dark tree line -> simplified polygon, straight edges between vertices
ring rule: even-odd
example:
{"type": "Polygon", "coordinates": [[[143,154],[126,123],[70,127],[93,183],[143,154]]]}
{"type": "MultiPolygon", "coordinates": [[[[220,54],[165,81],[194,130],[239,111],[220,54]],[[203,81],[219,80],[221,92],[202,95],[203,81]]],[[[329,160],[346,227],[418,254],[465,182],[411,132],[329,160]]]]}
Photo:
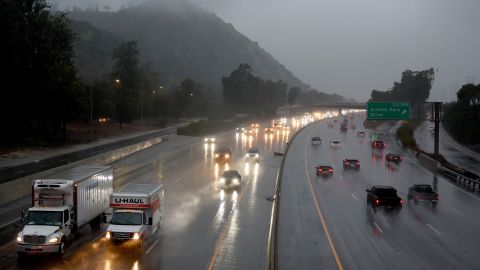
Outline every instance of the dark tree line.
{"type": "Polygon", "coordinates": [[[443,122],[449,133],[453,135],[454,138],[460,142],[469,145],[475,145],[480,144],[480,84],[467,84],[462,86],[460,90],[457,93],[457,101],[444,106],[443,122]]]}
{"type": "Polygon", "coordinates": [[[0,0],[0,54],[2,69],[0,76],[2,88],[0,92],[0,113],[2,129],[1,138],[8,141],[20,137],[39,137],[44,138],[61,137],[66,138],[66,124],[77,117],[82,108],[81,96],[86,90],[78,78],[74,62],[74,53],[73,44],[74,36],[70,28],[68,19],[64,13],[50,11],[45,0],[0,0]]]}
{"type": "Polygon", "coordinates": [[[230,75],[222,78],[224,101],[230,106],[233,112],[248,113],[253,113],[261,115],[273,115],[278,107],[287,103],[287,93],[288,85],[281,81],[264,80],[253,75],[253,70],[251,66],[247,64],[240,64],[236,70],[232,71],[230,75]]]}

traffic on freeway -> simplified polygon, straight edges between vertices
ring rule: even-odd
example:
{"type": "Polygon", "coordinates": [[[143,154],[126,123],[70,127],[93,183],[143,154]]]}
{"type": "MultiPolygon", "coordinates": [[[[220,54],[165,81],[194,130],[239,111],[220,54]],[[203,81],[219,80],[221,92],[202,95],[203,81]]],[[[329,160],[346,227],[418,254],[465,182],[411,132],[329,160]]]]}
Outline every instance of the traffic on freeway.
{"type": "MultiPolygon", "coordinates": [[[[392,131],[396,127],[387,124],[381,125],[374,130],[366,130],[367,137],[359,136],[350,129],[345,132],[339,129],[343,118],[339,117],[332,128],[330,120],[316,122],[299,133],[289,147],[283,171],[278,227],[278,269],[285,269],[387,269],[478,269],[480,262],[477,251],[480,247],[480,238],[477,233],[480,221],[476,213],[480,203],[480,196],[456,185],[450,180],[421,166],[412,152],[398,155],[402,150],[392,131]],[[312,147],[311,136],[320,136],[324,139],[342,142],[340,147],[324,145],[312,147]],[[319,164],[331,166],[335,173],[325,177],[319,164]]],[[[353,121],[360,127],[365,117],[363,113],[355,113],[353,121]]]]}
{"type": "Polygon", "coordinates": [[[274,152],[283,152],[293,133],[311,122],[313,118],[300,117],[299,121],[286,119],[262,123],[262,127],[270,127],[274,132],[263,132],[259,123],[255,123],[253,133],[237,132],[247,130],[240,127],[230,131],[201,138],[174,136],[167,141],[121,159],[104,168],[75,167],[36,181],[33,198],[35,207],[23,211],[22,224],[13,231],[9,230],[2,233],[1,259],[0,264],[1,269],[26,268],[125,269],[203,269],[254,269],[265,268],[267,264],[267,241],[272,203],[269,199],[275,188],[275,181],[281,158],[274,156],[274,152]],[[106,170],[107,174],[90,178],[99,170],[106,170]],[[95,191],[101,186],[89,184],[94,180],[102,181],[101,190],[95,191]],[[39,217],[38,213],[53,213],[39,217]],[[103,203],[101,207],[95,201],[103,203]]]}

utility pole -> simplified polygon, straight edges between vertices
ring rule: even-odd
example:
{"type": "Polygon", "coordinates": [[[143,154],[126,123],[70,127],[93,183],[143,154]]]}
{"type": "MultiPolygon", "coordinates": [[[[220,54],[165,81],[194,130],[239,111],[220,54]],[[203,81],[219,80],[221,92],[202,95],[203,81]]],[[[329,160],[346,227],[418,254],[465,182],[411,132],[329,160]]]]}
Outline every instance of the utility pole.
{"type": "Polygon", "coordinates": [[[91,84],[90,89],[90,141],[93,141],[93,87],[91,84]]]}
{"type": "Polygon", "coordinates": [[[142,90],[141,95],[141,127],[143,130],[144,124],[144,93],[142,90]]]}
{"type": "Polygon", "coordinates": [[[434,118],[433,116],[434,122],[434,155],[437,156],[439,155],[439,136],[440,118],[441,102],[434,102],[434,118]]]}

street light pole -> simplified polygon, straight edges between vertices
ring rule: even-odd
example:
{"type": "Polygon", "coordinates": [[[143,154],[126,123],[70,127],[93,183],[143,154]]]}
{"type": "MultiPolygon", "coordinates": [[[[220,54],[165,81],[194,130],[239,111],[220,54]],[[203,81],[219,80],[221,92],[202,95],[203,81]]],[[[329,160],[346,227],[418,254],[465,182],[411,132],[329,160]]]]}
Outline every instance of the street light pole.
{"type": "Polygon", "coordinates": [[[93,141],[93,86],[90,86],[90,141],[93,141]]]}
{"type": "Polygon", "coordinates": [[[141,126],[142,130],[144,126],[144,94],[142,90],[141,92],[141,126]]]}

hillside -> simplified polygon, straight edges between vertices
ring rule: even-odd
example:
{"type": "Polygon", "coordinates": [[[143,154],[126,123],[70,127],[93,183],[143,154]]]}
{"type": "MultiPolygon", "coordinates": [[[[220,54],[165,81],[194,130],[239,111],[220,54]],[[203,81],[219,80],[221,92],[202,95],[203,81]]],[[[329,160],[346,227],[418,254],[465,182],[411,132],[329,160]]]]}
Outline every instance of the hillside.
{"type": "Polygon", "coordinates": [[[165,84],[178,82],[184,78],[189,77],[217,90],[221,88],[221,77],[227,75],[241,63],[249,63],[254,69],[254,74],[265,79],[280,80],[287,82],[290,86],[304,86],[304,84],[262,48],[234,29],[232,25],[224,22],[214,14],[182,0],[164,0],[142,4],[113,12],[91,11],[74,11],[68,12],[78,39],[74,45],[77,52],[77,61],[80,74],[88,79],[107,73],[111,65],[111,51],[118,42],[133,39],[139,42],[142,62],[149,63],[151,68],[159,74],[160,78],[165,84]]]}

